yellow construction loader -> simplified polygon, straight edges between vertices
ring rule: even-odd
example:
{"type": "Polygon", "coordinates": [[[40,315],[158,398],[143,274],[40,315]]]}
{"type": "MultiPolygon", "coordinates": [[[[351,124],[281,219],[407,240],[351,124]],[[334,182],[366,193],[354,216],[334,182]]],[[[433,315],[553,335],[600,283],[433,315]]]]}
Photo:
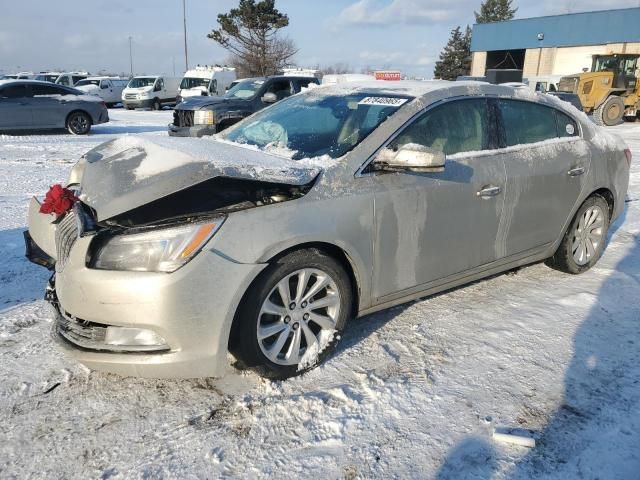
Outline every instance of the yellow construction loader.
{"type": "Polygon", "coordinates": [[[593,113],[593,119],[597,124],[609,126],[619,124],[623,119],[634,120],[639,117],[640,107],[640,80],[638,80],[638,54],[610,54],[606,55],[594,55],[590,72],[563,77],[559,83],[559,91],[575,93],[579,96],[585,113],[593,113]]]}

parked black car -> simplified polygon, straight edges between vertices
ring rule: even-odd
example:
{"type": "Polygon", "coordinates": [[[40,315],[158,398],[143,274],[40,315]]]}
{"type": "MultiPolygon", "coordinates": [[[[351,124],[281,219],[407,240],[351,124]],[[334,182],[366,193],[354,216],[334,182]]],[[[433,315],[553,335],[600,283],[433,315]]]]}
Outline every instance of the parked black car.
{"type": "Polygon", "coordinates": [[[198,137],[215,134],[273,103],[299,92],[310,84],[319,84],[319,79],[311,77],[287,76],[273,76],[245,79],[240,81],[222,96],[216,97],[191,97],[178,104],[174,111],[174,122],[168,126],[169,136],[198,137]]]}

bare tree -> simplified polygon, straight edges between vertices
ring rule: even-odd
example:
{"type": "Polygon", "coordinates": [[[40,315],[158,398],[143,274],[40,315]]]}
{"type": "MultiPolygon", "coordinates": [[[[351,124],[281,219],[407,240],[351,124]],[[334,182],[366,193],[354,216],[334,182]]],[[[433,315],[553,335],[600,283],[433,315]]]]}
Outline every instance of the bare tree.
{"type": "Polygon", "coordinates": [[[211,31],[207,36],[218,43],[230,53],[231,57],[229,63],[236,67],[242,76],[270,75],[274,74],[291,63],[292,58],[298,51],[293,41],[288,38],[283,38],[278,35],[278,31],[289,24],[289,19],[287,15],[280,12],[275,8],[275,0],[240,0],[238,8],[231,9],[228,13],[218,15],[217,20],[219,28],[211,31]]]}

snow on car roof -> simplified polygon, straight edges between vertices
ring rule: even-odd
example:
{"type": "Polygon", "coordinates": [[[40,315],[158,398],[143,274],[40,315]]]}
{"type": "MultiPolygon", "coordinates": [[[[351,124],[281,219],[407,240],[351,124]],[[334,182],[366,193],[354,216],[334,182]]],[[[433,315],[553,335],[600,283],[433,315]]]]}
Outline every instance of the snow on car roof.
{"type": "Polygon", "coordinates": [[[480,94],[487,93],[510,95],[513,89],[499,86],[483,82],[469,81],[463,81],[429,80],[425,81],[409,80],[392,81],[376,80],[365,80],[359,81],[325,84],[313,89],[315,91],[321,92],[325,94],[334,94],[338,95],[364,91],[374,93],[394,95],[406,95],[414,97],[421,97],[430,93],[438,91],[444,91],[452,88],[452,92],[459,91],[461,87],[466,87],[467,92],[480,94]]]}

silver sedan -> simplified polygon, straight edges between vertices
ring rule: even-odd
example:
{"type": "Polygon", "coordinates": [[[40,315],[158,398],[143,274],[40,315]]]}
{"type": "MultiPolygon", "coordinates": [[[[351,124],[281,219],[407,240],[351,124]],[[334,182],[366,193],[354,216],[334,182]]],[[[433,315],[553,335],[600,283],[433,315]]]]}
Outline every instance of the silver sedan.
{"type": "Polygon", "coordinates": [[[68,186],[81,199],[60,216],[39,213],[39,200],[31,200],[27,246],[29,258],[54,270],[46,295],[57,311],[55,336],[66,351],[89,367],[127,375],[196,377],[222,375],[231,352],[240,366],[250,367],[273,379],[301,374],[324,360],[335,349],[348,320],[543,259],[550,267],[572,274],[583,273],[595,264],[604,250],[609,226],[623,211],[631,158],[623,141],[597,127],[572,106],[553,97],[487,84],[456,82],[373,82],[320,87],[294,96],[256,114],[213,139],[125,137],[102,145],[85,155],[73,169],[68,186]]]}
{"type": "Polygon", "coordinates": [[[72,88],[45,82],[25,80],[0,80],[0,131],[21,131],[65,129],[72,134],[81,135],[89,133],[92,125],[104,123],[109,121],[108,111],[102,99],[72,88]]]}

